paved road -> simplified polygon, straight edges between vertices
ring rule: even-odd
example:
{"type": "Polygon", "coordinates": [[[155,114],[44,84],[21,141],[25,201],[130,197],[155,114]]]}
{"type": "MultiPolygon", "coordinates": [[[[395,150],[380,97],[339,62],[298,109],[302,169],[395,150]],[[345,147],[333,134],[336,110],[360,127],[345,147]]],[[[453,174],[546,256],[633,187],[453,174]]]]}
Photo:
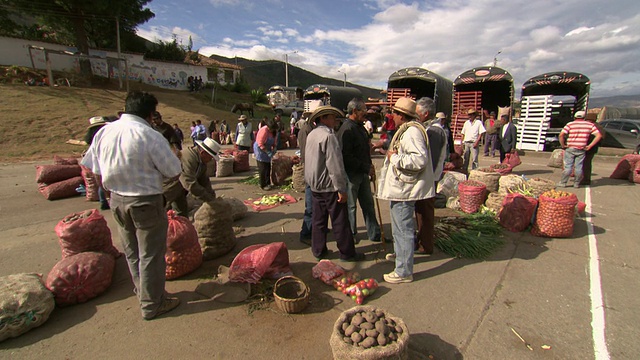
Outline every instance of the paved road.
{"type": "MultiPolygon", "coordinates": [[[[252,213],[235,224],[244,227],[233,254],[206,263],[194,274],[167,284],[167,289],[178,294],[184,304],[167,316],[150,322],[141,321],[124,261],[118,260],[114,282],[107,293],[87,303],[53,311],[48,323],[20,337],[0,343],[0,358],[32,359],[137,358],[173,359],[177,358],[258,359],[330,359],[331,351],[328,341],[333,323],[340,313],[354,305],[350,299],[311,278],[310,271],[315,262],[308,248],[296,241],[303,205],[302,202],[256,214],[252,213]],[[210,279],[220,265],[229,265],[235,253],[247,245],[283,240],[288,246],[293,271],[310,285],[313,294],[311,306],[301,315],[287,316],[275,311],[256,311],[249,315],[246,304],[222,304],[193,293],[197,285],[210,279]]],[[[437,359],[596,359],[592,322],[592,287],[590,281],[592,252],[587,222],[582,218],[577,220],[573,237],[566,239],[546,239],[533,237],[528,233],[504,233],[508,243],[487,261],[453,259],[442,254],[416,258],[415,280],[412,284],[388,285],[381,282],[381,288],[368,302],[404,319],[412,335],[411,358],[426,359],[430,355],[437,359]],[[515,330],[534,350],[529,350],[510,329],[515,330]]],[[[635,358],[640,351],[640,321],[639,246],[636,233],[640,192],[637,186],[627,182],[607,179],[617,162],[616,158],[597,158],[593,187],[575,191],[582,201],[589,192],[594,238],[600,258],[601,287],[604,304],[604,318],[606,349],[612,359],[635,358]]],[[[67,214],[97,206],[78,198],[47,202],[36,192],[33,164],[0,165],[0,275],[27,272],[47,273],[61,257],[53,226],[67,214]]],[[[358,247],[369,254],[366,262],[350,266],[364,275],[379,279],[393,267],[376,255],[377,246],[365,240],[358,247]]],[[[548,154],[526,154],[517,173],[558,180],[560,171],[546,166],[548,154]]],[[[248,173],[229,178],[213,179],[218,193],[243,199],[259,195],[257,188],[236,183],[248,173]]],[[[388,204],[382,203],[382,214],[386,232],[390,231],[388,204]]],[[[481,165],[487,165],[495,159],[481,157],[481,165]]],[[[337,258],[335,243],[330,243],[333,258],[337,258]]],[[[114,230],[111,214],[105,216],[114,230]]]]}

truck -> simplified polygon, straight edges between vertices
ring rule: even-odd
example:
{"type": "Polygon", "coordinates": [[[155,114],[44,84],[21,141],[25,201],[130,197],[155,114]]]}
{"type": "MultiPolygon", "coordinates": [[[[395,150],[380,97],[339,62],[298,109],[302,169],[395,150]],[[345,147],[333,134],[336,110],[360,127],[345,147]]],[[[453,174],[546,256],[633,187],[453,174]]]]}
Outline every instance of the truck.
{"type": "Polygon", "coordinates": [[[529,79],[523,84],[521,91],[521,98],[520,115],[518,119],[514,119],[518,133],[517,147],[521,149],[539,151],[549,151],[559,147],[559,141],[558,136],[564,125],[573,120],[573,115],[580,110],[587,111],[590,88],[590,79],[586,76],[577,72],[557,71],[540,74],[529,79]]]}
{"type": "Polygon", "coordinates": [[[363,95],[359,89],[352,87],[344,87],[320,84],[315,84],[308,87],[303,93],[304,105],[304,112],[313,112],[318,106],[329,105],[337,108],[342,111],[346,111],[348,103],[354,98],[358,98],[362,99],[363,95]]]}
{"type": "Polygon", "coordinates": [[[501,114],[506,114],[511,116],[511,111],[514,93],[513,78],[509,72],[501,68],[493,66],[483,66],[470,69],[460,74],[453,82],[453,96],[451,122],[451,128],[454,138],[454,145],[462,145],[462,138],[461,131],[465,121],[469,118],[467,112],[471,109],[476,110],[481,116],[481,120],[491,112],[496,112],[498,120],[501,114]]]}
{"type": "Polygon", "coordinates": [[[275,85],[270,87],[266,95],[269,101],[269,104],[275,109],[279,105],[285,105],[292,102],[297,101],[302,101],[303,97],[303,89],[299,87],[287,87],[279,85],[275,85]]]}

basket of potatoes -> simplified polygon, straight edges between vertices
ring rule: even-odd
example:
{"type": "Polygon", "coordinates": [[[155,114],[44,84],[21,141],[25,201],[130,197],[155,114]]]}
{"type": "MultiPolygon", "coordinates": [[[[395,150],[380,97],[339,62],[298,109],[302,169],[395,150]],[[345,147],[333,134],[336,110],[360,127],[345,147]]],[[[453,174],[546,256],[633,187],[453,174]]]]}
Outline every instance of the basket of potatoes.
{"type": "Polygon", "coordinates": [[[357,306],[343,312],[335,323],[330,340],[333,355],[335,360],[348,359],[408,359],[409,332],[403,320],[392,315],[384,310],[371,306],[357,306]]]}

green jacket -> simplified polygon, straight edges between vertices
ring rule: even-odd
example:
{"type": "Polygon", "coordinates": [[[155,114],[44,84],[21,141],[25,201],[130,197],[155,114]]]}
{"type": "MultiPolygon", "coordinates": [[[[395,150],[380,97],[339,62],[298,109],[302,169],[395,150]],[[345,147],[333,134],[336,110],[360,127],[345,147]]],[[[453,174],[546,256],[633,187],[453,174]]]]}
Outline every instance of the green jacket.
{"type": "Polygon", "coordinates": [[[217,197],[212,187],[209,176],[207,174],[207,166],[201,161],[197,146],[192,146],[182,150],[182,171],[179,180],[182,185],[191,195],[200,200],[206,202],[212,201],[217,197]]]}

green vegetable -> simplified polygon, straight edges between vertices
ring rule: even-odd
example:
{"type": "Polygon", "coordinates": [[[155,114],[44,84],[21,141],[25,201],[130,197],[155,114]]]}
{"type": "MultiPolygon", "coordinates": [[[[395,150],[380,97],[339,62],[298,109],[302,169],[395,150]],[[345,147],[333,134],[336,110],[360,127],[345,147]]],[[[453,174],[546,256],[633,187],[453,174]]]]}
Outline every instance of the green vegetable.
{"type": "Polygon", "coordinates": [[[489,213],[475,213],[460,217],[450,217],[442,219],[435,225],[435,245],[441,250],[449,255],[460,258],[483,259],[491,255],[493,251],[503,245],[505,241],[501,238],[502,228],[493,214],[489,213]]]}

